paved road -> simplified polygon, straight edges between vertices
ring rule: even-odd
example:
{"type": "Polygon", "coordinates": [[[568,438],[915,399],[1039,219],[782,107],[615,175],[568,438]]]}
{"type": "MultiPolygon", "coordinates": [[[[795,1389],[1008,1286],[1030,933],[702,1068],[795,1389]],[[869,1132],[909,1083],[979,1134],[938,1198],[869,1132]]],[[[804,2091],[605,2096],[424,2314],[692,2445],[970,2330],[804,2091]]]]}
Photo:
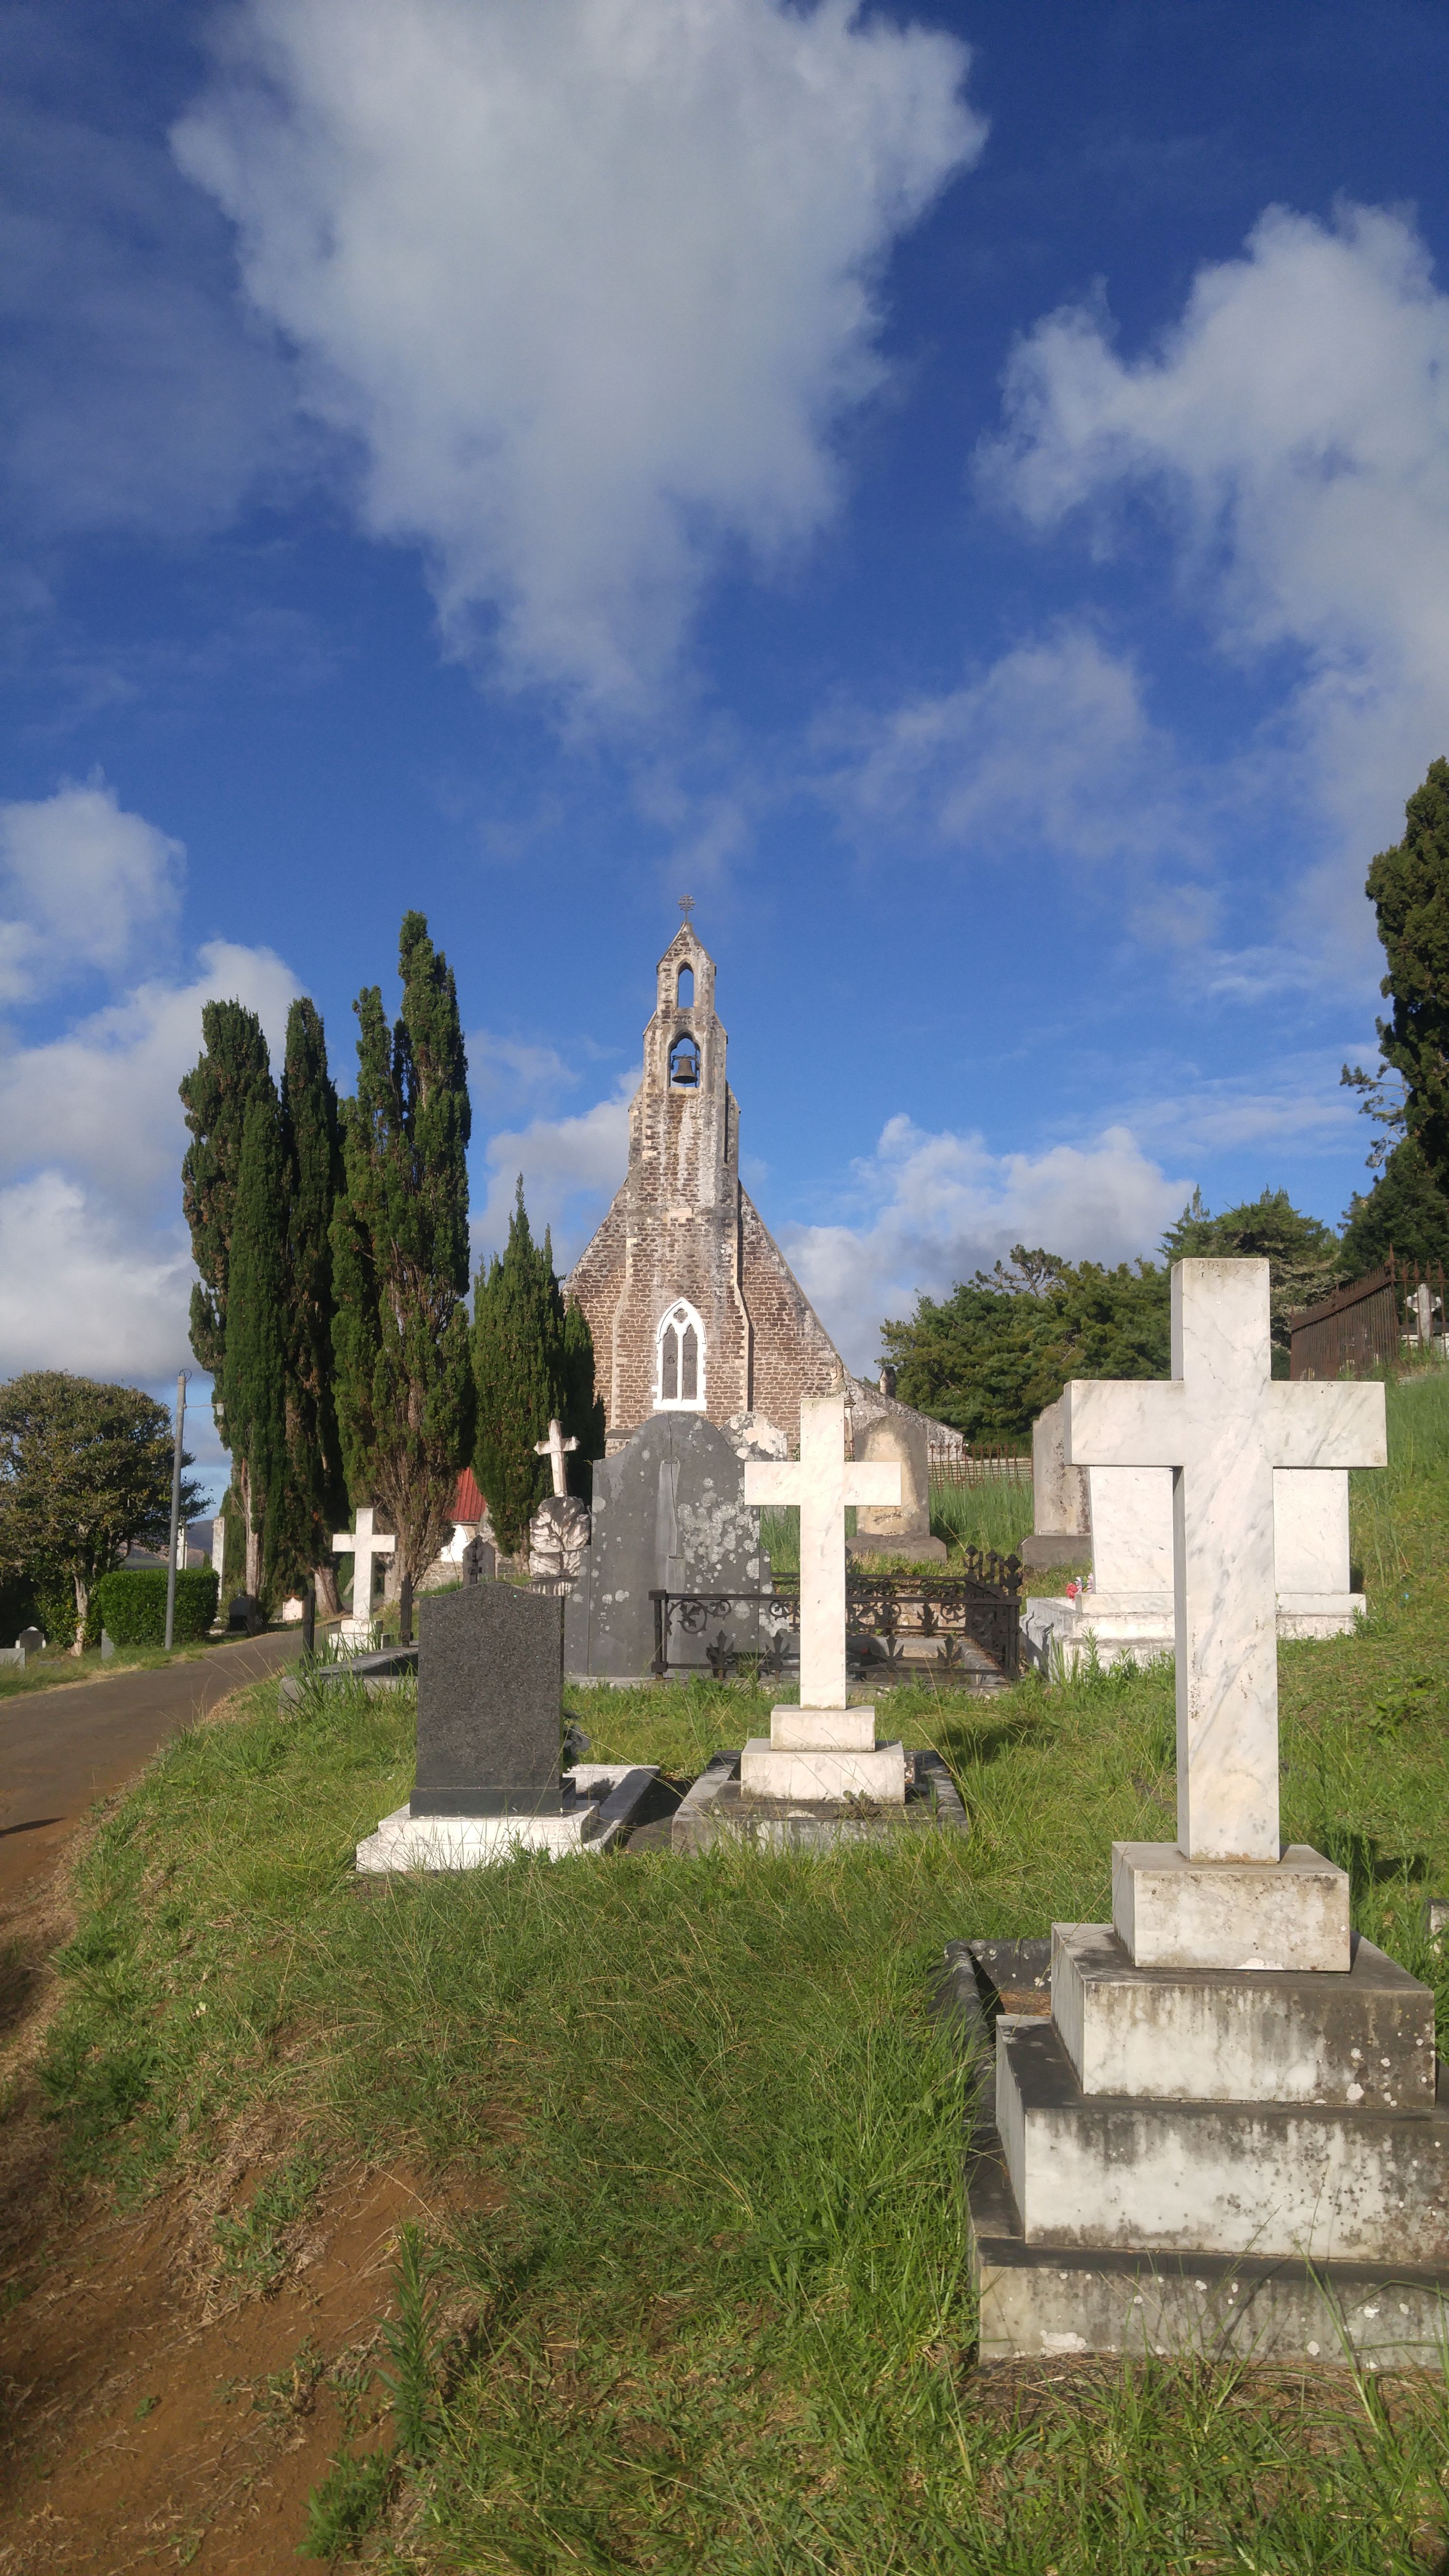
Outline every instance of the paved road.
{"type": "Polygon", "coordinates": [[[79,1825],[95,1798],[122,1785],[195,1716],[241,1685],[279,1669],[300,1651],[300,1628],[215,1647],[204,1657],[171,1667],[129,1672],[0,1701],[0,1898],[11,1899],[27,1879],[53,1865],[58,1845],[79,1825]]]}

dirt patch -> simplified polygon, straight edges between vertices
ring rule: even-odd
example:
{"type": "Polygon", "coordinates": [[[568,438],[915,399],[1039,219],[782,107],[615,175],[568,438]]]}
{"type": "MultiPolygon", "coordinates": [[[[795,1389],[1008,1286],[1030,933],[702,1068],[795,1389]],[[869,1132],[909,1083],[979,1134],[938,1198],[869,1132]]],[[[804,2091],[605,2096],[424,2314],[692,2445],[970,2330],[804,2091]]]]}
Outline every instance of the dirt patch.
{"type": "Polygon", "coordinates": [[[214,2232],[218,2194],[237,2209],[296,2141],[275,2121],[219,2142],[218,2159],[139,2211],[119,2217],[100,2190],[67,2182],[33,2076],[59,1987],[50,1958],[74,1927],[68,1876],[94,1825],[70,1837],[59,1869],[0,1914],[0,2063],[6,2095],[0,2147],[0,2576],[178,2567],[266,2576],[296,2564],[309,2494],[344,2441],[363,2452],[389,2437],[384,2407],[371,2367],[389,2306],[398,2227],[414,2217],[433,2235],[492,2194],[454,2178],[435,2183],[402,2166],[329,2172],[289,2242],[282,2278],[268,2295],[245,2294],[222,2272],[214,2232]]]}
{"type": "Polygon", "coordinates": [[[396,2169],[346,2175],[329,2184],[298,2276],[275,2293],[206,2312],[209,2300],[192,2267],[187,2216],[165,2207],[123,2220],[94,2215],[61,2251],[53,2247],[34,2287],[0,2330],[5,2409],[0,2497],[10,2530],[0,2557],[5,2576],[38,2576],[42,2569],[125,2571],[166,2564],[265,2576],[294,2562],[310,2492],[346,2435],[361,2450],[381,2439],[379,2392],[369,2384],[379,2325],[388,2308],[398,2226],[410,2216],[434,2226],[448,2214],[420,2178],[396,2169]]]}

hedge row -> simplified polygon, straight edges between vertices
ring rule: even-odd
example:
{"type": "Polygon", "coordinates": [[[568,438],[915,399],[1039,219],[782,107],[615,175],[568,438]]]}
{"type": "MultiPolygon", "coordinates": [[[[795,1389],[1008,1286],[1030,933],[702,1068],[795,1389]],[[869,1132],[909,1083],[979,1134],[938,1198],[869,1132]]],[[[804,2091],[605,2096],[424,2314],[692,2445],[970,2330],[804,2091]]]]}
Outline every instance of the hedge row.
{"type": "MultiPolygon", "coordinates": [[[[102,1577],[91,1593],[91,1621],[96,1621],[117,1645],[159,1645],[164,1643],[168,1575],[165,1569],[121,1569],[102,1577]]],[[[173,1638],[177,1642],[204,1638],[215,1621],[219,1581],[213,1568],[194,1568],[177,1571],[173,1638]]]]}

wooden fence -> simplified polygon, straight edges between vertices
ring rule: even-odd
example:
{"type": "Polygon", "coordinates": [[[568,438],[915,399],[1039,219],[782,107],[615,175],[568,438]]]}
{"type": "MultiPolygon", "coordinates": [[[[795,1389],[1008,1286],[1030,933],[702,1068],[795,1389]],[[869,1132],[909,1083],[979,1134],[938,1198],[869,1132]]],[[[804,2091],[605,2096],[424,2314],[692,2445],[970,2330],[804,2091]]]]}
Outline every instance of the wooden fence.
{"type": "Polygon", "coordinates": [[[1291,1379],[1362,1378],[1378,1366],[1397,1367],[1407,1355],[1442,1344],[1446,1319],[1444,1272],[1438,1264],[1425,1270],[1395,1261],[1393,1254],[1385,1265],[1308,1307],[1289,1314],[1291,1379]]]}

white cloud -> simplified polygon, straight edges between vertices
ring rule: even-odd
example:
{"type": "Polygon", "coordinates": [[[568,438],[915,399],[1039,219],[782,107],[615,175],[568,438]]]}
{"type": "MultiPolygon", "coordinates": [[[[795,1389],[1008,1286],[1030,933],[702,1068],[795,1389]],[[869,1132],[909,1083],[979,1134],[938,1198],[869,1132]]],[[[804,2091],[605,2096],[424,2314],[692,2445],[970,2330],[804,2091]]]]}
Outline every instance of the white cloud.
{"type": "Polygon", "coordinates": [[[1027,847],[1079,862],[1160,860],[1183,852],[1190,839],[1180,796],[1173,791],[1177,755],[1145,712],[1138,673],[1131,659],[1112,653],[1085,625],[1067,623],[1020,645],[956,690],[907,702],[873,725],[850,727],[864,754],[836,777],[833,790],[858,821],[915,823],[922,813],[940,839],[985,852],[1027,847]]]}
{"type": "Polygon", "coordinates": [[[1007,432],[982,458],[985,479],[1043,529],[1090,504],[1098,551],[1114,544],[1108,504],[1126,489],[1148,487],[1162,499],[1181,540],[1183,579],[1223,647],[1245,658],[1287,648],[1297,672],[1260,746],[1261,783],[1318,802],[1322,861],[1296,899],[1302,932],[1362,951],[1370,932],[1360,893],[1363,862],[1397,832],[1404,797],[1449,740],[1449,298],[1435,287],[1424,247],[1403,215],[1345,205],[1332,227],[1275,207],[1262,216],[1241,258],[1200,270],[1178,324],[1144,357],[1119,356],[1101,305],[1049,315],[1016,350],[1006,377],[1007,432]]]}
{"type": "Polygon", "coordinates": [[[874,1155],[853,1167],[860,1223],[779,1227],[781,1246],[848,1362],[863,1371],[878,1366],[878,1327],[883,1318],[909,1315],[919,1292],[941,1295],[979,1266],[990,1266],[1018,1242],[1109,1264],[1149,1253],[1191,1194],[1192,1180],[1169,1177],[1125,1126],[1109,1127],[1087,1145],[1056,1145],[1039,1154],[992,1155],[978,1135],[925,1132],[898,1115],[883,1130],[874,1155]]]}
{"type": "Polygon", "coordinates": [[[0,1190],[0,1374],[56,1367],[110,1381],[141,1382],[160,1379],[191,1362],[186,1323],[192,1273],[185,1230],[153,1231],[130,1221],[127,1213],[55,1168],[0,1190]]]}
{"type": "Polygon", "coordinates": [[[162,1201],[174,1208],[180,1160],[187,1140],[177,1085],[201,1051],[201,1005],[210,998],[237,998],[259,1013],[275,1057],[284,1033],[286,1010],[300,988],[288,967],[270,952],[218,941],[200,950],[201,972],[185,986],[148,981],[54,1040],[31,1046],[13,1046],[0,1056],[0,1175],[55,1165],[148,1217],[162,1201]]]}
{"type": "Polygon", "coordinates": [[[81,969],[99,969],[113,977],[126,969],[140,935],[169,931],[177,908],[183,848],[137,815],[122,812],[113,791],[98,780],[85,786],[66,786],[46,800],[0,804],[0,1002],[14,1003],[50,989],[81,969]]]}
{"type": "Polygon", "coordinates": [[[493,1135],[485,1152],[490,1171],[484,1207],[473,1221],[474,1262],[504,1248],[513,1207],[517,1177],[522,1172],[531,1232],[540,1241],[546,1226],[553,1228],[555,1261],[560,1271],[578,1255],[624,1178],[628,1163],[629,1103],[638,1081],[633,1073],[618,1096],[599,1103],[586,1112],[553,1122],[539,1117],[523,1129],[493,1135]]]}
{"type": "MultiPolygon", "coordinates": [[[[201,1005],[210,998],[238,998],[259,1013],[275,1055],[297,984],[288,967],[268,951],[217,942],[200,951],[199,971],[186,985],[150,979],[52,1039],[30,1046],[10,1041],[0,1052],[0,1376],[41,1365],[126,1381],[154,1381],[191,1362],[187,1339],[191,1268],[185,1228],[178,1220],[179,1172],[187,1138],[177,1085],[201,1051],[201,1005]]],[[[170,863],[180,854],[157,834],[170,863]]]]}
{"type": "Polygon", "coordinates": [[[985,127],[958,97],[969,54],[949,35],[861,17],[855,0],[550,0],[244,0],[227,24],[211,89],[175,130],[177,158],[237,223],[245,291],[299,352],[307,404],[358,449],[362,518],[375,534],[425,547],[446,629],[461,644],[491,621],[512,675],[568,683],[601,700],[634,701],[673,652],[701,579],[726,545],[742,540],[764,561],[814,532],[838,497],[831,424],[879,383],[877,274],[894,239],[981,149],[985,127]]]}

